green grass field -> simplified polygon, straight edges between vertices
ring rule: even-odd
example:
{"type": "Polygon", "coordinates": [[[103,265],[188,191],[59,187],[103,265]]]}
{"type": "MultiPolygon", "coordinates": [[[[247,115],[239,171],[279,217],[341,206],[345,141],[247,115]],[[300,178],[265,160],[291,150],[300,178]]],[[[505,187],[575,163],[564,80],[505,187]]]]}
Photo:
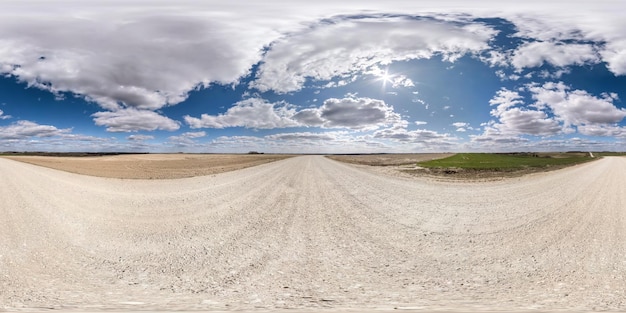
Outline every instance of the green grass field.
{"type": "Polygon", "coordinates": [[[626,156],[626,152],[594,152],[594,156],[626,156]]]}
{"type": "Polygon", "coordinates": [[[593,160],[588,154],[584,153],[513,153],[509,154],[491,153],[460,153],[447,158],[417,163],[419,166],[429,168],[457,168],[471,170],[498,171],[513,171],[534,168],[543,168],[557,166],[559,167],[581,163],[593,160]]]}

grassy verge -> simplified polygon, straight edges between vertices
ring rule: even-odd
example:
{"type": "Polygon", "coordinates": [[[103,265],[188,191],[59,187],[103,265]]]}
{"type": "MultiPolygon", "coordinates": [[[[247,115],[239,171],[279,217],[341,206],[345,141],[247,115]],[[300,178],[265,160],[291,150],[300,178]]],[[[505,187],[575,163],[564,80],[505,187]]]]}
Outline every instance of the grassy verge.
{"type": "Polygon", "coordinates": [[[460,153],[447,158],[417,163],[417,165],[423,168],[427,168],[430,174],[441,175],[453,175],[462,178],[488,178],[508,176],[517,176],[535,172],[557,169],[594,160],[588,153],[479,153],[460,153]]]}
{"type": "Polygon", "coordinates": [[[594,156],[626,156],[626,152],[594,152],[594,156]]]}

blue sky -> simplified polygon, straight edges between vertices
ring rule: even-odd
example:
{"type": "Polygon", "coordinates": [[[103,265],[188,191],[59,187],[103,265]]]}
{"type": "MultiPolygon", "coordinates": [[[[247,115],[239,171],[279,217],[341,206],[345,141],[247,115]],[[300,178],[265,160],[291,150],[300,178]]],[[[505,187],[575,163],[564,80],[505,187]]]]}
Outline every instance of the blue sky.
{"type": "Polygon", "coordinates": [[[151,2],[133,1],[7,1],[0,3],[0,151],[89,151],[202,152],[367,153],[385,152],[626,150],[626,22],[620,12],[626,12],[626,5],[616,1],[577,2],[535,1],[509,5],[503,1],[388,1],[317,1],[313,4],[285,1],[223,3],[216,1],[151,2]]]}

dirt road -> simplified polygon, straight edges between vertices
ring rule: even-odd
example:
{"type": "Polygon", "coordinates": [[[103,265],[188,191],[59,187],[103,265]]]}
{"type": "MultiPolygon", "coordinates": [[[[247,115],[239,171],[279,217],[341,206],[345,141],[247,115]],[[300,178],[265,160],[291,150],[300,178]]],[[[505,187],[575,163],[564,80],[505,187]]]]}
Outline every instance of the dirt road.
{"type": "Polygon", "coordinates": [[[195,309],[212,310],[298,308],[328,308],[499,309],[518,310],[539,309],[626,310],[626,158],[608,158],[559,171],[494,182],[476,183],[440,182],[389,176],[317,156],[302,156],[217,175],[171,180],[124,180],[77,175],[0,158],[0,310],[56,308],[82,310],[195,309]]]}

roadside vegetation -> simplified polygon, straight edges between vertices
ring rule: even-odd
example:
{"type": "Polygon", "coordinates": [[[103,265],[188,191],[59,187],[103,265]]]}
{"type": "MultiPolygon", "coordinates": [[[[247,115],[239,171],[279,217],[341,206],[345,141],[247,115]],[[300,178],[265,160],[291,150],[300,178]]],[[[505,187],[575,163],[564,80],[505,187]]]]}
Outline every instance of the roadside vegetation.
{"type": "Polygon", "coordinates": [[[460,153],[446,158],[416,163],[418,166],[425,169],[429,174],[440,175],[453,175],[460,178],[490,178],[499,177],[518,176],[530,173],[559,169],[565,167],[590,161],[599,158],[598,154],[591,157],[590,153],[578,152],[571,152],[567,153],[460,153]]]}
{"type": "Polygon", "coordinates": [[[626,152],[594,152],[594,155],[597,156],[626,156],[626,152]]]}
{"type": "Polygon", "coordinates": [[[418,163],[419,166],[429,168],[454,168],[474,170],[505,171],[512,171],[529,168],[543,168],[576,164],[593,160],[588,153],[513,153],[509,154],[493,153],[461,153],[446,158],[421,162],[418,163]]]}

